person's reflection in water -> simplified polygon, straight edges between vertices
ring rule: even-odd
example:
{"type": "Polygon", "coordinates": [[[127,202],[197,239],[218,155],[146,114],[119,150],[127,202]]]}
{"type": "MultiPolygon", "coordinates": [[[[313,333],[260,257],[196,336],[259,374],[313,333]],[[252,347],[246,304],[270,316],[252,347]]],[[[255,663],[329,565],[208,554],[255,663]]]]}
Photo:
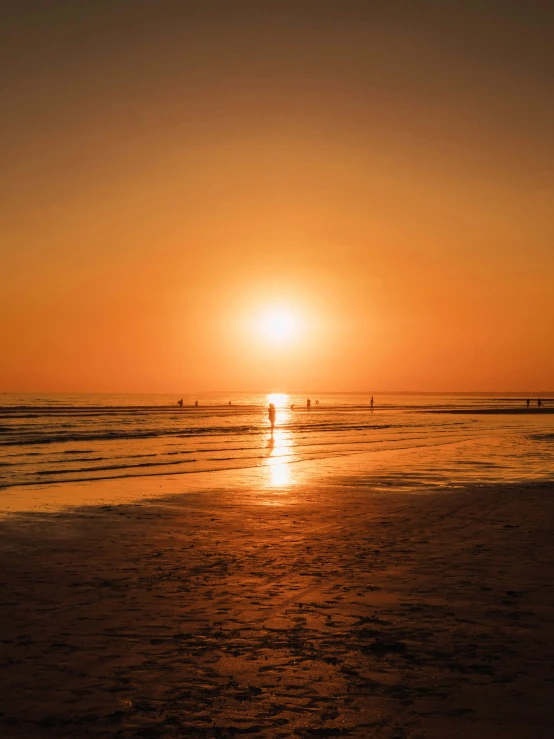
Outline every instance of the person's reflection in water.
{"type": "Polygon", "coordinates": [[[273,438],[276,416],[276,411],[275,406],[272,402],[271,404],[270,402],[268,410],[268,415],[271,426],[271,434],[273,438]]]}

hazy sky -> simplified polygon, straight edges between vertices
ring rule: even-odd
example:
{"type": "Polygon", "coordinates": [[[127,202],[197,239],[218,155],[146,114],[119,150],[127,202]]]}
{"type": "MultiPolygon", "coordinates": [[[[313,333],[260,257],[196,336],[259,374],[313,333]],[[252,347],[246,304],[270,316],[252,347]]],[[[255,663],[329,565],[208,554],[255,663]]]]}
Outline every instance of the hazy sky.
{"type": "Polygon", "coordinates": [[[3,3],[0,27],[0,391],[43,391],[358,390],[542,390],[554,388],[554,11],[551,3],[528,0],[405,2],[302,1],[22,0],[3,3]],[[269,341],[258,328],[258,315],[279,306],[298,317],[298,334],[289,341],[269,341]]]}

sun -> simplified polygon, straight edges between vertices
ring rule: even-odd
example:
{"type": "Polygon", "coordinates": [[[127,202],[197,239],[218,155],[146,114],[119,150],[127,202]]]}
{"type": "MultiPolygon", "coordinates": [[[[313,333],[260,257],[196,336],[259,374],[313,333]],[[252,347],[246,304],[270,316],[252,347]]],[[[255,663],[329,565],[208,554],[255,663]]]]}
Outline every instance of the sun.
{"type": "Polygon", "coordinates": [[[298,331],[298,319],[291,311],[285,308],[276,308],[263,313],[260,320],[260,329],[265,338],[271,341],[284,342],[294,339],[298,331]]]}

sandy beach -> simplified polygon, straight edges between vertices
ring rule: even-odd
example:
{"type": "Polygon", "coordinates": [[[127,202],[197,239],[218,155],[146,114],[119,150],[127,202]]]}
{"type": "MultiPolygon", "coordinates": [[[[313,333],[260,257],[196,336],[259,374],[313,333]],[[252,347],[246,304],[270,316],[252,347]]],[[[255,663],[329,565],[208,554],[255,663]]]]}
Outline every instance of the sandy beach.
{"type": "Polygon", "coordinates": [[[349,737],[353,739],[552,739],[554,732],[554,242],[552,167],[554,151],[554,2],[369,2],[329,0],[7,1],[0,26],[2,69],[0,244],[0,739],[189,739],[349,737]]]}
{"type": "Polygon", "coordinates": [[[391,492],[361,475],[330,478],[269,494],[260,488],[199,492],[130,504],[83,507],[59,512],[14,514],[0,521],[1,620],[0,723],[5,739],[44,737],[126,737],[335,736],[404,738],[443,737],[550,738],[554,724],[554,622],[552,482],[467,487],[430,493],[391,492]]]}

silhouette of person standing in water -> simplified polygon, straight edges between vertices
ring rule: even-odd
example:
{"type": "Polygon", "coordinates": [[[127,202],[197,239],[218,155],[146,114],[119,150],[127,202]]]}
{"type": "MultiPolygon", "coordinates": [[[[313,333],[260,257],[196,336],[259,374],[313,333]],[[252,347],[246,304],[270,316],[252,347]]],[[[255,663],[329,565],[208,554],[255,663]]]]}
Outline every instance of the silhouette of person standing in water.
{"type": "Polygon", "coordinates": [[[370,403],[370,409],[373,410],[374,408],[374,398],[375,397],[371,396],[370,403]]]}
{"type": "Polygon", "coordinates": [[[183,399],[181,399],[176,403],[182,408],[183,406],[183,399]]]}
{"type": "Polygon", "coordinates": [[[527,408],[531,407],[530,406],[530,398],[527,398],[526,403],[527,408]]]}
{"type": "Polygon", "coordinates": [[[540,409],[543,403],[542,402],[541,398],[538,398],[537,405],[538,403],[538,408],[540,409]]]}
{"type": "Polygon", "coordinates": [[[268,415],[271,426],[271,432],[273,435],[275,423],[276,417],[276,411],[275,406],[272,402],[271,404],[270,402],[268,410],[268,415]]]}
{"type": "Polygon", "coordinates": [[[195,403],[195,407],[198,407],[199,403],[198,405],[198,400],[196,400],[195,403]]]}
{"type": "Polygon", "coordinates": [[[311,406],[311,401],[308,397],[307,402],[307,409],[310,410],[311,406]]]}

